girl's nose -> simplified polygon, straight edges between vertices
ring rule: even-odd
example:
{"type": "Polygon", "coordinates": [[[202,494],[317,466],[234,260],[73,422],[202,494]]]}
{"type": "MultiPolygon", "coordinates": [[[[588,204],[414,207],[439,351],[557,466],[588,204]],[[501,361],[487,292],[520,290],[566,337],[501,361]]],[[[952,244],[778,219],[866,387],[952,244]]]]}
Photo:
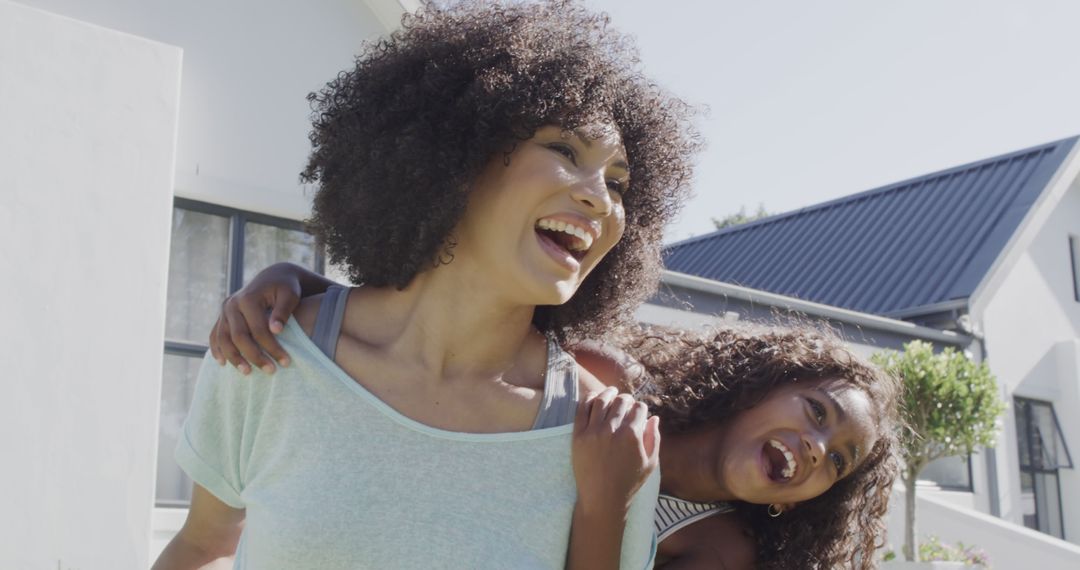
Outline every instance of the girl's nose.
{"type": "Polygon", "coordinates": [[[825,439],[822,434],[807,434],[803,440],[811,465],[816,466],[821,463],[826,454],[826,447],[825,439]]]}

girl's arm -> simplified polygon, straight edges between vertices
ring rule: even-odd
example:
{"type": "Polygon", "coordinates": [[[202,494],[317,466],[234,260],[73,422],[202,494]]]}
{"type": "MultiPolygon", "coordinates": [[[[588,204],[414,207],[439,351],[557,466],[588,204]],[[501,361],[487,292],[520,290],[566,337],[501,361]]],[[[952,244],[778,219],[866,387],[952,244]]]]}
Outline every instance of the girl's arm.
{"type": "Polygon", "coordinates": [[[323,276],[291,263],[277,263],[259,272],[248,285],[228,298],[223,305],[222,312],[210,333],[210,351],[220,365],[230,362],[246,375],[253,365],[271,374],[275,369],[274,361],[283,366],[288,366],[289,356],[273,336],[283,330],[284,324],[295,310],[301,298],[325,292],[334,282],[323,276]]]}
{"type": "Polygon", "coordinates": [[[232,508],[222,502],[204,488],[196,484],[187,518],[182,528],[161,553],[151,570],[187,570],[192,569],[231,568],[231,563],[222,563],[234,555],[245,520],[245,510],[232,508]]]}
{"type": "Polygon", "coordinates": [[[646,407],[629,396],[610,387],[582,401],[576,414],[572,450],[574,472],[578,490],[578,499],[574,512],[567,563],[567,570],[599,570],[619,568],[622,539],[630,506],[636,493],[657,466],[660,438],[657,418],[649,418],[646,407]]]}

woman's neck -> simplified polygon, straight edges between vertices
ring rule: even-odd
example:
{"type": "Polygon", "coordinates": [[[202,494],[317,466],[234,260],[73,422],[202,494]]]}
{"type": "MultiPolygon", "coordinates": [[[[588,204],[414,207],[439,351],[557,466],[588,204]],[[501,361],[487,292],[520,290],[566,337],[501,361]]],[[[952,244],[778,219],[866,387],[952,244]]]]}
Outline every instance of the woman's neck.
{"type": "Polygon", "coordinates": [[[466,271],[462,264],[454,268],[455,263],[419,273],[404,290],[389,287],[364,291],[363,307],[355,311],[347,311],[345,326],[350,329],[368,331],[364,336],[391,358],[403,358],[426,371],[429,378],[447,380],[470,378],[502,377],[516,365],[527,339],[537,334],[531,324],[535,306],[523,305],[504,299],[489,285],[484,283],[484,274],[466,271]]]}

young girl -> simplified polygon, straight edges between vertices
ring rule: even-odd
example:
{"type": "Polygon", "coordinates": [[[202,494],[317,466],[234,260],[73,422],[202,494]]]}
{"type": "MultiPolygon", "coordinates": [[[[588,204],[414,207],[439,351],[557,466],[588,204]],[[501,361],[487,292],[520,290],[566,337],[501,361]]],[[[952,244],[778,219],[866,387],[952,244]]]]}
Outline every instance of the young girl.
{"type": "Polygon", "coordinates": [[[685,106],[661,93],[634,69],[635,57],[606,21],[571,2],[507,3],[472,1],[447,6],[428,4],[390,37],[366,48],[355,65],[313,96],[313,150],[303,177],[316,185],[312,230],[360,288],[336,289],[303,301],[277,337],[292,361],[271,377],[244,378],[251,370],[204,364],[176,458],[197,484],[186,524],[157,561],[157,568],[195,568],[236,552],[236,567],[260,568],[642,568],[652,564],[651,517],[656,495],[657,428],[644,406],[608,390],[560,348],[560,341],[612,328],[655,287],[662,227],[683,199],[693,141],[684,122],[685,106]]]}
{"type": "MultiPolygon", "coordinates": [[[[579,362],[605,382],[637,393],[661,419],[661,489],[654,521],[659,540],[658,565],[664,569],[755,568],[875,568],[884,533],[883,519],[897,467],[898,383],[848,351],[831,335],[808,329],[682,331],[632,328],[622,334],[610,333],[606,338],[619,348],[589,343],[572,347],[579,362]]],[[[284,357],[268,326],[266,309],[271,309],[271,322],[284,319],[301,294],[323,289],[331,282],[294,266],[282,264],[266,269],[247,288],[228,300],[216,326],[210,349],[235,363],[260,356],[260,347],[284,357]],[[229,331],[250,329],[260,340],[229,331]]],[[[606,471],[615,478],[618,467],[612,466],[606,471]]]]}
{"type": "Polygon", "coordinates": [[[643,365],[646,379],[640,392],[660,419],[664,443],[661,449],[662,490],[657,515],[661,560],[667,568],[717,568],[716,560],[754,560],[758,568],[874,568],[877,563],[876,551],[884,542],[884,516],[896,471],[899,389],[897,381],[849,352],[830,334],[797,328],[756,331],[728,329],[698,333],[653,330],[635,335],[624,347],[643,365]]]}

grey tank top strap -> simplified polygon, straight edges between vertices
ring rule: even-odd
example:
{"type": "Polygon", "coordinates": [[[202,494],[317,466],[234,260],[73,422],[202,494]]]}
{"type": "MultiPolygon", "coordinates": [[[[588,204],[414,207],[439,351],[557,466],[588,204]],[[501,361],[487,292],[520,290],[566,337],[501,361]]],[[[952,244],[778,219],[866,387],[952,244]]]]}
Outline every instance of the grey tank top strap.
{"type": "Polygon", "coordinates": [[[576,363],[572,357],[562,349],[552,336],[548,334],[547,343],[547,368],[545,376],[543,399],[532,429],[536,430],[560,426],[573,423],[579,398],[579,387],[576,363]]]}
{"type": "MultiPolygon", "coordinates": [[[[547,339],[547,367],[545,375],[543,400],[533,425],[534,430],[560,426],[573,423],[579,396],[578,380],[576,363],[570,355],[564,351],[550,334],[547,339]]],[[[334,285],[327,290],[318,311],[311,337],[312,342],[331,360],[335,359],[337,341],[339,337],[350,288],[334,285]]]]}
{"type": "Polygon", "coordinates": [[[332,285],[325,293],[317,314],[311,339],[314,344],[331,360],[335,359],[337,341],[340,334],[347,299],[350,288],[337,285],[332,285]]]}

